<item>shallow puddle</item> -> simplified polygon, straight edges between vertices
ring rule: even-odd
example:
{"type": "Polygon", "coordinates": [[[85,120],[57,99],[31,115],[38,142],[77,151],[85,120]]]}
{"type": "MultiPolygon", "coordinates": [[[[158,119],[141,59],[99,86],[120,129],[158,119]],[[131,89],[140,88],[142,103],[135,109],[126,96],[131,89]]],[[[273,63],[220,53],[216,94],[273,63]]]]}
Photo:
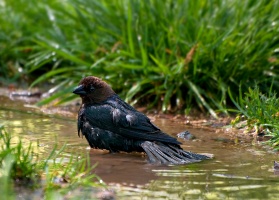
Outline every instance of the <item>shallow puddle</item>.
{"type": "Polygon", "coordinates": [[[215,155],[214,159],[188,165],[174,166],[156,166],[148,164],[144,155],[135,153],[131,154],[122,153],[114,154],[108,154],[106,151],[89,149],[85,138],[79,138],[77,134],[76,121],[76,114],[67,116],[45,114],[37,109],[26,106],[21,102],[15,102],[11,101],[6,97],[0,95],[0,124],[4,124],[7,131],[13,134],[15,143],[20,139],[26,142],[33,141],[36,151],[43,156],[48,156],[53,147],[57,142],[60,147],[67,143],[67,152],[72,153],[82,153],[89,152],[92,164],[99,162],[94,171],[105,182],[116,191],[117,199],[275,199],[279,198],[279,177],[273,173],[273,161],[278,159],[278,155],[274,153],[270,153],[258,146],[254,146],[249,142],[231,139],[226,135],[221,132],[217,134],[214,130],[198,128],[187,126],[179,122],[170,121],[166,119],[157,119],[153,122],[164,131],[175,136],[179,132],[187,130],[195,136],[196,140],[186,141],[179,139],[183,144],[184,149],[199,153],[210,153],[215,155]],[[224,140],[219,138],[229,138],[224,140]]]}

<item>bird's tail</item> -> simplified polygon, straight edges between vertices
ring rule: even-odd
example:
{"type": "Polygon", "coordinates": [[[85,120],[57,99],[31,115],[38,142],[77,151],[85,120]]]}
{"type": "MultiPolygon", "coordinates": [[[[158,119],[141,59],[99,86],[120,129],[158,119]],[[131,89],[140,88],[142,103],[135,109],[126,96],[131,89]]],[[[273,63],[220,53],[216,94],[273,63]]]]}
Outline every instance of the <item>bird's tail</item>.
{"type": "Polygon", "coordinates": [[[141,146],[144,150],[148,156],[149,160],[152,163],[165,164],[186,164],[190,163],[199,162],[203,160],[211,158],[205,155],[199,154],[198,154],[186,151],[180,148],[173,145],[166,145],[162,143],[158,142],[154,142],[146,141],[141,144],[141,146]]]}

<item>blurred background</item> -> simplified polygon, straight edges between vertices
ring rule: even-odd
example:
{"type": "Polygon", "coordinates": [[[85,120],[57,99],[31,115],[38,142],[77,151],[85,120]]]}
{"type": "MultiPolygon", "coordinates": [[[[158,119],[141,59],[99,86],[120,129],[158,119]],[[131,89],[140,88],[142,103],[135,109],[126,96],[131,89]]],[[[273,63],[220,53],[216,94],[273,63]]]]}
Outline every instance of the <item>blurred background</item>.
{"type": "Polygon", "coordinates": [[[131,104],[148,105],[148,109],[154,108],[158,110],[178,112],[187,114],[196,109],[210,114],[215,117],[218,112],[227,113],[229,108],[236,108],[231,99],[236,99],[250,88],[258,87],[260,92],[265,93],[278,90],[279,40],[279,2],[275,0],[246,1],[226,0],[200,0],[196,1],[184,0],[136,0],[132,1],[126,0],[62,0],[45,0],[41,1],[31,0],[0,0],[0,83],[2,87],[15,88],[39,87],[44,92],[52,88],[51,96],[40,104],[59,104],[71,101],[75,96],[70,93],[82,77],[92,75],[100,77],[112,85],[114,90],[123,98],[131,104]]]}

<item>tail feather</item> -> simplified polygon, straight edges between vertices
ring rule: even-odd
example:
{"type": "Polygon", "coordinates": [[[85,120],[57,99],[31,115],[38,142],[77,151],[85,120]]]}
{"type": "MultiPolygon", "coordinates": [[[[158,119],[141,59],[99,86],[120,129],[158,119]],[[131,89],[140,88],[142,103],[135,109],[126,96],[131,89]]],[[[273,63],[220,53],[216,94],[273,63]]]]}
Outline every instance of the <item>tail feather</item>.
{"type": "Polygon", "coordinates": [[[182,155],[186,157],[189,157],[193,159],[199,160],[201,160],[199,161],[208,159],[212,158],[205,155],[194,153],[182,150],[179,150],[181,154],[182,155]]]}
{"type": "Polygon", "coordinates": [[[207,156],[194,153],[185,151],[184,150],[172,145],[166,145],[162,143],[158,142],[154,142],[146,141],[141,144],[141,146],[144,150],[148,156],[149,160],[151,163],[170,164],[184,164],[198,162],[205,159],[210,159],[207,156]]]}
{"type": "Polygon", "coordinates": [[[187,157],[186,158],[197,160],[201,160],[199,161],[204,160],[212,158],[211,157],[204,155],[191,152],[187,151],[184,150],[176,147],[172,145],[167,146],[170,147],[173,151],[177,152],[177,154],[182,156],[183,158],[187,157]]]}
{"type": "Polygon", "coordinates": [[[183,162],[183,160],[178,157],[176,157],[171,153],[176,153],[174,152],[170,152],[169,149],[164,146],[160,146],[154,143],[151,143],[150,149],[154,151],[151,151],[151,153],[153,153],[156,158],[157,158],[164,164],[172,163],[177,164],[181,162],[183,162]]]}
{"type": "Polygon", "coordinates": [[[172,159],[173,158],[167,156],[162,152],[158,149],[154,149],[153,147],[149,146],[147,147],[145,147],[145,152],[146,152],[151,163],[154,163],[167,164],[171,162],[174,163],[176,163],[176,161],[172,159]]]}

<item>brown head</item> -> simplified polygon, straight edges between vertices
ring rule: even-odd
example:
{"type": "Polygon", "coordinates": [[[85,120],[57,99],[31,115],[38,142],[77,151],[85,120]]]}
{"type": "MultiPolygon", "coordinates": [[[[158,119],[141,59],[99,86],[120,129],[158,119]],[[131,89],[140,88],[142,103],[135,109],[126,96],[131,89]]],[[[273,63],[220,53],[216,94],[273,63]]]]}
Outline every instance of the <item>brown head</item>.
{"type": "Polygon", "coordinates": [[[103,81],[99,78],[93,76],[89,76],[84,78],[80,81],[80,82],[78,86],[74,89],[73,93],[78,95],[82,98],[82,102],[83,104],[92,103],[99,103],[105,100],[111,96],[115,94],[115,93],[112,89],[107,83],[103,81]]]}

